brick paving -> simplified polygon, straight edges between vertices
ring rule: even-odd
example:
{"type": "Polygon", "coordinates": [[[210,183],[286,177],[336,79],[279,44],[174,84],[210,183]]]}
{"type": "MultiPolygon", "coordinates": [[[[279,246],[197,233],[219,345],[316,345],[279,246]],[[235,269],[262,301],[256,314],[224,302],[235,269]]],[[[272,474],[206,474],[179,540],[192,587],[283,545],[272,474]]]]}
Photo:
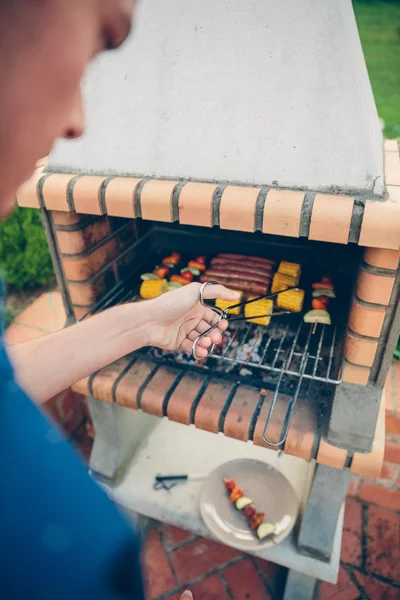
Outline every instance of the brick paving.
{"type": "MultiPolygon", "coordinates": [[[[346,503],[340,570],[337,584],[319,583],[314,600],[400,600],[400,361],[395,361],[386,382],[386,431],[385,462],[379,477],[375,480],[354,478],[350,486],[346,503]]],[[[148,531],[144,542],[143,561],[148,600],[179,600],[181,592],[188,587],[196,600],[279,600],[282,596],[286,569],[165,524],[153,523],[148,531]]],[[[90,457],[93,430],[83,398],[78,394],[65,392],[47,403],[47,410],[60,424],[86,460],[90,457]]],[[[14,343],[51,332],[64,325],[59,292],[42,295],[29,307],[7,331],[8,341],[14,343]]]]}

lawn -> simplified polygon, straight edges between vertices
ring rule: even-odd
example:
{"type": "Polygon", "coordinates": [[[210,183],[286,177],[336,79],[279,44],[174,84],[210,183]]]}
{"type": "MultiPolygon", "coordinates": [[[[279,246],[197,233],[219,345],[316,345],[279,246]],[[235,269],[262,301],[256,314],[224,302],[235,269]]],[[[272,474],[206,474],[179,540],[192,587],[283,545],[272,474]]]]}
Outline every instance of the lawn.
{"type": "Polygon", "coordinates": [[[385,122],[385,136],[389,138],[400,138],[400,1],[354,0],[353,4],[361,40],[379,115],[385,122]]]}

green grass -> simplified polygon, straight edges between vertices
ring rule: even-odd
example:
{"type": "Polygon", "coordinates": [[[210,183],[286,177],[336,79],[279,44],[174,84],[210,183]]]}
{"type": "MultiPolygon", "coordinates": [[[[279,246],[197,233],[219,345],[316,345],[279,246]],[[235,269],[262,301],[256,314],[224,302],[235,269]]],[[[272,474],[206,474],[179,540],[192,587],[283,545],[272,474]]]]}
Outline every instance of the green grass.
{"type": "Polygon", "coordinates": [[[369,74],[379,115],[385,122],[384,134],[388,138],[400,138],[400,1],[354,0],[353,5],[369,74]]]}

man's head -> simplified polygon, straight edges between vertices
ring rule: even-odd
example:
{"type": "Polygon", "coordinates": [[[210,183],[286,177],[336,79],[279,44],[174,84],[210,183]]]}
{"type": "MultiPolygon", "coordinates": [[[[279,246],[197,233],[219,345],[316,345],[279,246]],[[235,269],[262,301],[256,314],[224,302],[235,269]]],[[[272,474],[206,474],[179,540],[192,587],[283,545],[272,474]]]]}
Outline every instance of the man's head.
{"type": "Polygon", "coordinates": [[[57,137],[76,138],[83,133],[84,123],[80,84],[86,66],[95,55],[103,50],[118,47],[129,33],[135,0],[5,0],[0,2],[0,216],[6,215],[12,207],[16,190],[32,174],[37,159],[47,155],[57,137]]]}

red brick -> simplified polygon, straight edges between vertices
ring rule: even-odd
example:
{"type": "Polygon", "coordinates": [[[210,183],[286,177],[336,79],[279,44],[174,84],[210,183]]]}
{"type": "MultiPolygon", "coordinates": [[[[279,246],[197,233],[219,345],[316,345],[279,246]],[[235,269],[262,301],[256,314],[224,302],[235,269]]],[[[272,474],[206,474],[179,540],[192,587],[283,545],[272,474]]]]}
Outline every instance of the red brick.
{"type": "Polygon", "coordinates": [[[100,370],[92,380],[92,393],[95,398],[112,403],[113,401],[113,387],[115,382],[129,363],[129,359],[125,357],[114,362],[100,370]]]}
{"type": "Polygon", "coordinates": [[[124,375],[117,385],[115,392],[117,404],[134,409],[137,409],[137,395],[141,385],[143,384],[154,368],[154,364],[139,360],[137,360],[124,375]]]}
{"type": "Polygon", "coordinates": [[[360,487],[358,495],[359,499],[365,502],[376,504],[394,510],[400,511],[400,491],[385,488],[385,487],[366,482],[363,482],[360,487]]]}
{"type": "Polygon", "coordinates": [[[194,600],[229,600],[229,596],[224,584],[222,580],[219,575],[215,574],[208,577],[197,583],[190,586],[190,590],[193,594],[194,600]]]}
{"type": "Polygon", "coordinates": [[[75,231],[68,231],[56,230],[56,234],[59,251],[63,254],[69,255],[82,253],[95,244],[99,242],[111,233],[110,226],[107,217],[102,217],[91,223],[82,229],[75,231]]]}
{"type": "Polygon", "coordinates": [[[233,399],[225,418],[223,431],[225,435],[244,441],[248,440],[249,427],[259,399],[260,395],[259,391],[246,386],[240,386],[233,399]]]}
{"type": "Polygon", "coordinates": [[[201,538],[173,552],[170,556],[173,567],[180,583],[184,584],[217,567],[241,555],[241,553],[227,546],[222,545],[207,539],[201,538]]]}
{"type": "Polygon", "coordinates": [[[207,387],[196,409],[194,421],[196,427],[202,429],[215,433],[217,433],[219,429],[219,421],[223,409],[233,385],[232,383],[222,382],[218,381],[216,382],[211,382],[207,387]]]}
{"type": "Polygon", "coordinates": [[[183,378],[175,389],[170,398],[167,407],[167,415],[169,419],[184,424],[189,425],[192,405],[204,382],[204,377],[190,373],[187,373],[183,378]]]}
{"type": "Polygon", "coordinates": [[[399,532],[400,518],[395,512],[376,506],[369,506],[368,511],[367,552],[366,568],[373,573],[383,576],[389,579],[400,581],[400,536],[399,532]]]}
{"type": "Polygon", "coordinates": [[[354,575],[361,586],[371,600],[377,599],[378,600],[398,600],[400,596],[400,590],[390,585],[378,580],[374,578],[369,575],[366,575],[355,570],[353,571],[354,575]]]}
{"type": "Polygon", "coordinates": [[[353,477],[350,484],[347,495],[351,497],[352,497],[356,496],[359,488],[360,482],[360,478],[358,477],[353,477]]]}
{"type": "MultiPolygon", "coordinates": [[[[400,437],[400,418],[397,417],[393,415],[388,414],[385,418],[386,435],[388,436],[395,437],[400,437]]],[[[400,389],[399,392],[400,394],[400,389]]]]}
{"type": "Polygon", "coordinates": [[[360,595],[359,591],[344,568],[341,566],[339,570],[339,575],[337,584],[332,584],[325,582],[321,582],[319,586],[317,597],[318,600],[356,600],[360,595]]]}
{"type": "Polygon", "coordinates": [[[343,531],[341,555],[341,559],[343,562],[352,564],[360,567],[362,563],[362,505],[358,502],[351,499],[346,500],[343,531]]]}
{"type": "Polygon", "coordinates": [[[389,484],[393,483],[396,478],[396,476],[398,472],[398,467],[399,466],[388,463],[384,463],[382,467],[381,471],[377,479],[380,482],[389,484]]]}
{"type": "Polygon", "coordinates": [[[385,451],[384,460],[388,462],[400,465],[400,443],[395,441],[390,440],[386,440],[385,445],[385,451]]]}
{"type": "Polygon", "coordinates": [[[174,383],[179,373],[180,372],[176,369],[161,366],[146,387],[143,392],[141,400],[141,407],[144,412],[161,417],[163,416],[163,402],[168,391],[174,383]]]}
{"type": "Polygon", "coordinates": [[[223,570],[223,574],[233,595],[236,600],[272,600],[271,594],[267,591],[261,578],[257,571],[253,561],[249,556],[223,570]]]}
{"type": "Polygon", "coordinates": [[[176,587],[176,580],[171,568],[165,551],[162,544],[159,534],[155,528],[152,528],[146,538],[142,554],[142,559],[144,578],[149,598],[154,599],[163,594],[176,587]]]}
{"type": "Polygon", "coordinates": [[[269,588],[274,595],[274,597],[280,597],[284,584],[286,578],[287,570],[286,568],[276,564],[259,558],[254,558],[259,568],[262,572],[267,583],[269,588]]]}
{"type": "Polygon", "coordinates": [[[174,526],[165,524],[163,527],[163,538],[165,546],[169,549],[172,549],[177,546],[193,537],[193,534],[182,529],[174,526]]]}

